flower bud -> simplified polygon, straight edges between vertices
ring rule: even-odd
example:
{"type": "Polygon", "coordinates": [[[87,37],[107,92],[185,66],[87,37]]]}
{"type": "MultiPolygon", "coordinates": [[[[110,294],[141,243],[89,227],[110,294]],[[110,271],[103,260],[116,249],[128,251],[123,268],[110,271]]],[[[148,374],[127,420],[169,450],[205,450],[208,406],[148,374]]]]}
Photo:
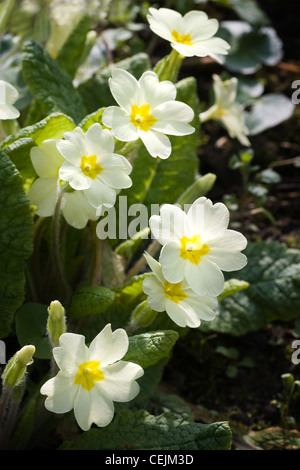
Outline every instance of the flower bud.
{"type": "Polygon", "coordinates": [[[157,314],[157,312],[152,309],[149,304],[147,300],[141,302],[134,310],[132,313],[130,322],[130,326],[129,328],[134,330],[141,327],[146,327],[150,325],[155,318],[157,314]]]}
{"type": "Polygon", "coordinates": [[[10,360],[4,370],[2,378],[3,382],[3,385],[9,388],[12,388],[19,384],[25,373],[28,365],[32,364],[33,360],[33,356],[35,352],[35,347],[32,345],[27,345],[18,351],[10,360]]]}
{"type": "Polygon", "coordinates": [[[48,312],[47,329],[50,341],[51,341],[52,345],[57,346],[59,343],[59,339],[62,334],[66,332],[65,310],[59,301],[56,300],[51,302],[48,308],[48,312]]]}

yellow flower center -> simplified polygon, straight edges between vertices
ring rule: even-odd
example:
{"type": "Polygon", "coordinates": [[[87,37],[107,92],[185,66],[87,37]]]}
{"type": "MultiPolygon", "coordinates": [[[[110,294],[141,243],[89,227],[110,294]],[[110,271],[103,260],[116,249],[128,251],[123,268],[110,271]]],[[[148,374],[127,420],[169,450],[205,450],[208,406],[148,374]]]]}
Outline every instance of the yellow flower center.
{"type": "Polygon", "coordinates": [[[96,155],[88,156],[83,155],[85,156],[82,156],[80,168],[85,175],[94,180],[97,176],[99,174],[104,170],[101,166],[102,165],[97,164],[97,159],[96,155]]]}
{"type": "Polygon", "coordinates": [[[177,283],[173,284],[167,281],[165,281],[163,288],[164,293],[167,298],[177,304],[181,301],[185,299],[187,296],[185,292],[181,289],[182,282],[177,283]]]}
{"type": "Polygon", "coordinates": [[[99,369],[100,361],[88,361],[90,362],[85,362],[80,365],[77,372],[75,379],[74,384],[81,385],[85,390],[90,391],[94,386],[95,382],[103,380],[104,376],[103,372],[99,369]]]}
{"type": "Polygon", "coordinates": [[[174,41],[183,44],[188,45],[192,45],[195,43],[191,42],[191,35],[189,34],[185,34],[181,35],[175,30],[173,30],[172,33],[172,37],[174,41]]]}
{"type": "Polygon", "coordinates": [[[157,120],[155,117],[150,114],[150,106],[149,104],[145,104],[139,107],[137,105],[133,104],[132,106],[130,118],[132,124],[144,131],[147,132],[151,126],[153,126],[157,120]]]}
{"type": "Polygon", "coordinates": [[[220,118],[227,115],[228,113],[229,112],[225,109],[222,109],[222,108],[218,110],[218,115],[220,118]]]}
{"type": "Polygon", "coordinates": [[[206,244],[201,242],[201,236],[198,234],[190,238],[183,236],[181,240],[180,256],[185,259],[189,260],[192,263],[198,265],[202,257],[206,255],[210,250],[206,244]]]}

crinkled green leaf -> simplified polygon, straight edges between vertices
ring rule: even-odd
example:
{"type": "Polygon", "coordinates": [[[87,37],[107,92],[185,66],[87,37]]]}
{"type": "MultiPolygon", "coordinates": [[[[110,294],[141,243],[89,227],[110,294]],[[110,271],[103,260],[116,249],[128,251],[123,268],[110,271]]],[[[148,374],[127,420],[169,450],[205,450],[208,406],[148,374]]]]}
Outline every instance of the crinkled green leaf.
{"type": "Polygon", "coordinates": [[[59,67],[58,63],[49,55],[43,47],[31,40],[27,40],[24,45],[22,69],[24,79],[28,86],[31,93],[43,106],[44,115],[56,112],[61,112],[71,117],[78,124],[87,113],[81,97],[77,90],[74,87],[70,75],[59,67]]]}
{"type": "Polygon", "coordinates": [[[36,145],[41,145],[42,142],[47,139],[62,139],[65,132],[72,131],[75,127],[74,121],[68,116],[64,114],[60,113],[53,113],[48,116],[44,119],[33,125],[28,126],[22,129],[18,132],[9,136],[3,141],[1,145],[3,149],[4,149],[20,139],[32,139],[36,145]]]}
{"type": "Polygon", "coordinates": [[[216,331],[237,336],[265,327],[269,322],[280,321],[287,322],[299,317],[300,307],[300,251],[295,249],[289,249],[282,243],[261,241],[263,242],[249,242],[245,253],[248,258],[248,264],[241,270],[235,273],[236,278],[249,282],[249,287],[233,296],[226,297],[220,304],[220,311],[215,320],[208,322],[203,321],[200,328],[206,331],[216,331]]]}
{"type": "Polygon", "coordinates": [[[35,146],[35,142],[30,138],[24,138],[17,140],[6,148],[5,151],[18,170],[24,182],[23,187],[25,192],[27,193],[27,191],[36,177],[36,174],[30,158],[30,151],[33,146],[35,146]]]}
{"type": "Polygon", "coordinates": [[[66,450],[127,450],[125,449],[137,450],[229,450],[231,446],[231,432],[227,422],[219,422],[211,424],[192,423],[184,419],[178,418],[170,413],[165,413],[155,417],[146,411],[142,410],[133,413],[128,410],[119,411],[110,425],[103,429],[92,429],[83,434],[74,441],[65,442],[60,448],[66,450]]]}
{"type": "Polygon", "coordinates": [[[129,337],[129,347],[127,352],[123,359],[126,361],[137,363],[144,369],[156,363],[161,359],[169,355],[179,336],[177,332],[170,330],[165,331],[155,331],[129,337]]]}
{"type": "Polygon", "coordinates": [[[16,326],[16,332],[19,343],[22,347],[28,344],[34,345],[36,349],[34,356],[35,358],[44,359],[51,359],[51,349],[48,336],[47,335],[47,320],[48,318],[47,305],[39,304],[30,302],[24,304],[18,311],[15,318],[16,326]]]}
{"type": "Polygon", "coordinates": [[[68,309],[68,316],[74,318],[81,318],[93,315],[98,315],[106,311],[109,306],[113,304],[116,295],[114,291],[108,288],[101,286],[93,286],[89,287],[84,287],[79,289],[73,294],[70,305],[68,309]]]}
{"type": "Polygon", "coordinates": [[[124,328],[129,322],[131,314],[134,309],[141,301],[145,299],[145,295],[142,288],[142,283],[145,275],[142,275],[134,277],[122,287],[113,289],[116,295],[114,301],[101,315],[92,316],[81,326],[80,333],[84,335],[89,343],[93,338],[94,340],[95,332],[101,331],[107,323],[111,323],[113,331],[117,328],[124,328]]]}
{"type": "Polygon", "coordinates": [[[29,202],[22,187],[22,180],[20,175],[11,161],[4,151],[0,150],[0,257],[0,337],[4,337],[9,334],[13,321],[16,310],[21,306],[24,300],[25,292],[25,264],[32,252],[33,226],[29,202]]]}

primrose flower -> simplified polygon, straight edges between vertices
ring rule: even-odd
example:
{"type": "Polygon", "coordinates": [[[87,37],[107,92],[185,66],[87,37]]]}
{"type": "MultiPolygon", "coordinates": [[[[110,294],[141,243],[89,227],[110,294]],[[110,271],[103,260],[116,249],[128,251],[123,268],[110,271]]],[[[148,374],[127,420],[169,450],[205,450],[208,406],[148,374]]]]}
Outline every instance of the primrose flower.
{"type": "Polygon", "coordinates": [[[247,259],[240,251],[246,247],[247,241],[242,234],[233,230],[227,229],[229,222],[229,212],[225,205],[221,203],[212,204],[210,200],[204,197],[199,197],[191,206],[187,213],[175,205],[165,204],[160,211],[160,216],[156,215],[150,217],[150,227],[153,235],[163,246],[161,250],[160,259],[163,275],[167,281],[175,284],[181,282],[185,279],[191,288],[199,295],[217,296],[222,292],[224,285],[224,277],[222,271],[231,271],[238,270],[245,266],[247,259]]]}
{"type": "Polygon", "coordinates": [[[3,80],[0,80],[0,120],[6,120],[15,119],[19,117],[20,113],[13,105],[18,98],[19,94],[15,87],[14,87],[9,83],[3,80]]]}
{"type": "Polygon", "coordinates": [[[208,19],[206,12],[196,11],[190,11],[183,16],[179,13],[173,10],[166,8],[162,8],[156,9],[151,7],[147,16],[150,28],[154,33],[166,40],[170,41],[171,47],[175,49],[178,53],[185,57],[189,57],[196,56],[201,57],[210,56],[219,62],[218,54],[226,55],[230,46],[225,40],[214,36],[219,28],[219,22],[215,19],[208,19]]]}
{"type": "MultiPolygon", "coordinates": [[[[57,139],[49,139],[44,141],[40,146],[36,146],[31,149],[30,155],[32,163],[38,177],[33,183],[29,191],[28,196],[31,204],[38,207],[36,213],[43,217],[48,217],[54,215],[58,194],[61,189],[59,178],[59,170],[65,159],[59,152],[56,147],[57,139]]],[[[61,205],[62,213],[67,223],[75,228],[80,229],[84,228],[89,220],[95,220],[98,218],[96,214],[96,209],[91,206],[82,191],[66,192],[63,193],[61,205]]]]}
{"type": "Polygon", "coordinates": [[[78,126],[74,131],[65,133],[64,140],[58,141],[57,146],[58,150],[66,159],[59,170],[59,176],[63,181],[67,181],[73,189],[83,191],[92,207],[97,208],[103,205],[111,207],[115,204],[116,194],[120,189],[131,187],[132,183],[131,179],[128,175],[130,174],[132,169],[131,165],[125,157],[114,153],[114,139],[112,133],[106,129],[103,130],[99,123],[95,123],[84,133],[78,126]]]}
{"type": "Polygon", "coordinates": [[[139,392],[139,385],[135,380],[143,375],[143,369],[137,364],[120,360],[127,351],[129,343],[127,333],[122,329],[118,329],[112,332],[110,323],[94,338],[89,347],[86,346],[84,336],[71,333],[65,333],[60,336],[59,345],[53,349],[53,356],[59,368],[58,374],[46,382],[41,389],[41,394],[46,395],[45,406],[49,411],[56,413],[66,413],[73,409],[77,423],[83,431],[89,430],[93,423],[100,427],[108,426],[114,415],[114,406],[113,401],[120,402],[128,402],[137,396],[139,392]]]}
{"type": "Polygon", "coordinates": [[[195,328],[199,327],[201,320],[209,321],[214,319],[216,315],[216,310],[218,302],[216,297],[202,296],[197,295],[189,286],[185,280],[174,284],[169,282],[164,278],[161,265],[146,252],[145,257],[154,275],[145,278],[143,282],[143,290],[148,296],[147,300],[151,308],[158,312],[166,311],[168,315],[175,323],[181,327],[190,327],[195,328]]]}
{"type": "Polygon", "coordinates": [[[117,68],[112,70],[112,78],[108,79],[111,92],[120,107],[114,106],[108,107],[104,112],[102,118],[103,124],[112,129],[112,133],[118,140],[127,142],[141,139],[143,143],[152,157],[168,158],[171,153],[171,143],[166,134],[180,136],[194,133],[194,129],[189,123],[194,118],[194,112],[187,104],[176,101],[176,88],[174,84],[168,81],[159,82],[158,76],[153,71],[145,71],[138,81],[127,71],[117,68]]]}
{"type": "Polygon", "coordinates": [[[245,119],[242,106],[236,101],[238,81],[236,77],[223,81],[218,75],[214,74],[213,77],[214,82],[213,86],[215,97],[215,103],[206,111],[200,114],[200,120],[204,122],[211,119],[215,119],[221,121],[226,128],[230,136],[230,137],[239,139],[240,143],[246,146],[250,146],[250,142],[247,136],[248,130],[245,123],[245,119]]]}

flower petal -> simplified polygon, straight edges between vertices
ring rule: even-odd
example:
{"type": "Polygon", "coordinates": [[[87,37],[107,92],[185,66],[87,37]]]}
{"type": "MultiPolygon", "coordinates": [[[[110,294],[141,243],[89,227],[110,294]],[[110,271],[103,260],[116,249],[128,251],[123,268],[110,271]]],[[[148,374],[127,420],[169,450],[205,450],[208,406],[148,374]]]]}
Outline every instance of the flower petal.
{"type": "Polygon", "coordinates": [[[226,206],[222,203],[212,204],[211,200],[204,197],[199,197],[192,205],[187,214],[187,217],[190,229],[194,235],[195,234],[200,233],[204,243],[222,236],[227,228],[229,223],[229,212],[226,206]]]}
{"type": "Polygon", "coordinates": [[[240,251],[245,249],[247,245],[247,240],[244,235],[239,232],[235,231],[236,230],[227,229],[221,237],[213,239],[210,243],[210,249],[225,252],[229,252],[240,251]]]}
{"type": "Polygon", "coordinates": [[[137,81],[134,76],[125,70],[120,68],[113,68],[112,71],[112,78],[109,79],[109,86],[112,94],[119,105],[123,109],[130,113],[132,104],[136,102],[139,91],[139,86],[137,81]]]}
{"type": "Polygon", "coordinates": [[[31,204],[38,206],[36,213],[43,217],[48,217],[54,214],[57,197],[58,183],[57,178],[37,178],[33,183],[29,190],[28,196],[31,204]]]}
{"type": "Polygon", "coordinates": [[[113,363],[119,360],[126,354],[128,347],[128,337],[126,331],[123,329],[118,329],[112,332],[111,328],[111,324],[107,324],[104,328],[94,339],[91,343],[89,349],[90,356],[90,360],[100,360],[100,367],[101,369],[109,364],[113,363]]]}
{"type": "Polygon", "coordinates": [[[169,316],[178,326],[183,327],[189,326],[190,327],[198,327],[200,324],[200,320],[192,309],[188,308],[182,301],[177,304],[168,299],[167,298],[166,305],[166,311],[169,316]]]}
{"type": "Polygon", "coordinates": [[[114,139],[112,133],[107,129],[103,129],[98,122],[90,126],[86,133],[84,138],[84,142],[87,152],[87,156],[96,155],[98,160],[102,155],[107,153],[112,154],[114,150],[114,139]]]}
{"type": "Polygon", "coordinates": [[[208,296],[200,296],[190,289],[187,299],[183,301],[190,306],[201,320],[210,321],[215,318],[218,305],[218,301],[216,297],[208,296]]]}
{"type": "Polygon", "coordinates": [[[199,295],[217,296],[223,291],[224,283],[224,278],[223,274],[216,264],[212,263],[208,261],[204,257],[198,265],[193,264],[189,262],[185,266],[185,272],[184,270],[185,277],[191,289],[199,295]]]}
{"type": "Polygon", "coordinates": [[[180,27],[182,20],[181,14],[173,10],[166,8],[161,8],[157,9],[150,7],[148,11],[147,19],[149,23],[150,29],[156,34],[166,40],[171,41],[172,39],[172,32],[174,29],[178,31],[180,27]]]}
{"type": "Polygon", "coordinates": [[[164,204],[160,209],[160,216],[156,215],[151,216],[149,220],[150,229],[155,239],[159,241],[159,243],[163,245],[172,240],[180,240],[188,231],[188,222],[186,213],[176,205],[164,204]]]}
{"type": "Polygon", "coordinates": [[[181,26],[180,34],[185,34],[187,33],[191,35],[191,41],[194,42],[201,41],[209,38],[215,35],[219,27],[219,22],[215,19],[209,19],[206,13],[201,11],[192,10],[184,15],[181,26]]]}
{"type": "Polygon", "coordinates": [[[53,348],[53,356],[58,366],[62,372],[66,377],[71,376],[75,376],[77,372],[79,365],[84,362],[88,361],[88,349],[85,343],[85,337],[82,335],[71,333],[65,333],[60,336],[59,343],[58,347],[53,348]]]}
{"type": "Polygon", "coordinates": [[[207,260],[214,263],[221,269],[228,272],[242,269],[247,263],[247,257],[243,253],[237,252],[229,252],[218,250],[213,250],[207,254],[207,260]]]}
{"type": "Polygon", "coordinates": [[[107,426],[112,421],[114,414],[114,406],[110,397],[96,386],[94,386],[90,392],[81,387],[79,387],[74,403],[74,414],[77,422],[81,429],[85,431],[89,430],[93,423],[100,427],[107,426]]]}
{"type": "Polygon", "coordinates": [[[46,395],[48,396],[45,402],[45,407],[50,411],[56,413],[66,413],[70,411],[73,407],[74,401],[78,390],[77,386],[74,386],[74,377],[65,377],[61,372],[57,372],[59,373],[53,378],[49,380],[42,386],[40,391],[42,395],[46,395]]]}
{"type": "Polygon", "coordinates": [[[124,110],[118,107],[113,106],[106,108],[102,116],[102,121],[104,125],[112,129],[113,134],[118,140],[126,142],[137,140],[139,137],[137,129],[130,121],[130,115],[124,110]]]}
{"type": "Polygon", "coordinates": [[[146,277],[143,281],[143,289],[144,293],[148,296],[147,300],[151,308],[157,312],[161,312],[165,311],[165,306],[166,298],[163,291],[163,286],[159,280],[154,275],[150,275],[152,276],[146,277]]]}
{"type": "Polygon", "coordinates": [[[162,274],[162,268],[159,262],[146,252],[145,251],[144,255],[148,264],[150,268],[153,272],[159,281],[163,284],[165,280],[162,274]]]}
{"type": "Polygon", "coordinates": [[[126,402],[131,400],[138,395],[140,388],[135,380],[142,376],[144,373],[143,369],[139,365],[124,361],[120,361],[116,363],[103,368],[104,378],[98,385],[103,390],[110,396],[113,401],[120,402],[126,402]]]}
{"type": "Polygon", "coordinates": [[[220,61],[216,56],[216,54],[221,54],[226,55],[230,47],[228,43],[224,40],[220,38],[214,37],[213,38],[207,39],[196,43],[192,45],[181,44],[177,43],[171,43],[172,47],[178,51],[181,54],[186,57],[190,57],[195,56],[201,57],[210,56],[216,60],[220,61]]]}
{"type": "Polygon", "coordinates": [[[48,178],[58,178],[58,170],[65,160],[58,150],[56,146],[57,140],[55,139],[44,140],[41,146],[36,146],[31,149],[30,153],[30,157],[35,170],[39,177],[48,178]]]}
{"type": "Polygon", "coordinates": [[[64,181],[68,182],[73,189],[78,190],[84,190],[90,188],[92,184],[92,180],[82,172],[80,167],[77,167],[67,161],[65,161],[59,170],[59,177],[64,181]]]}
{"type": "Polygon", "coordinates": [[[145,103],[148,103],[150,106],[151,112],[158,106],[162,103],[171,101],[175,100],[177,92],[175,85],[172,82],[165,80],[161,82],[159,80],[157,74],[151,71],[145,71],[139,80],[139,83],[145,99],[145,103]]]}
{"type": "Polygon", "coordinates": [[[97,220],[98,217],[96,213],[96,209],[90,205],[83,191],[76,191],[64,194],[62,204],[62,212],[65,219],[69,225],[77,229],[83,229],[87,224],[88,220],[97,220]]]}
{"type": "Polygon", "coordinates": [[[107,185],[112,187],[118,189],[128,188],[132,186],[132,180],[128,175],[132,172],[132,167],[126,158],[118,154],[114,154],[109,157],[111,158],[105,160],[105,166],[103,167],[103,171],[99,174],[99,178],[107,185]]]}
{"type": "Polygon", "coordinates": [[[179,101],[168,101],[161,104],[155,108],[155,116],[158,121],[177,121],[181,123],[187,123],[193,120],[194,116],[194,112],[191,107],[184,103],[179,101]]]}
{"type": "Polygon", "coordinates": [[[184,277],[185,268],[187,261],[180,257],[180,243],[176,241],[172,241],[164,245],[161,251],[160,256],[160,262],[162,266],[162,271],[165,278],[168,282],[173,283],[177,283],[183,281],[184,277]]]}
{"type": "Polygon", "coordinates": [[[166,159],[170,156],[171,152],[171,144],[169,138],[165,135],[156,131],[153,131],[150,129],[146,132],[138,128],[138,134],[148,151],[153,158],[158,157],[162,159],[166,159]]]}
{"type": "Polygon", "coordinates": [[[89,202],[94,208],[98,208],[99,206],[104,205],[111,207],[115,204],[116,198],[116,191],[112,188],[103,183],[99,178],[92,181],[91,187],[85,191],[86,196],[89,202]]]}
{"type": "Polygon", "coordinates": [[[69,161],[73,165],[79,167],[81,163],[82,156],[86,154],[82,135],[75,130],[74,131],[65,133],[64,136],[66,140],[57,140],[57,147],[58,151],[62,154],[65,159],[69,161]]]}

